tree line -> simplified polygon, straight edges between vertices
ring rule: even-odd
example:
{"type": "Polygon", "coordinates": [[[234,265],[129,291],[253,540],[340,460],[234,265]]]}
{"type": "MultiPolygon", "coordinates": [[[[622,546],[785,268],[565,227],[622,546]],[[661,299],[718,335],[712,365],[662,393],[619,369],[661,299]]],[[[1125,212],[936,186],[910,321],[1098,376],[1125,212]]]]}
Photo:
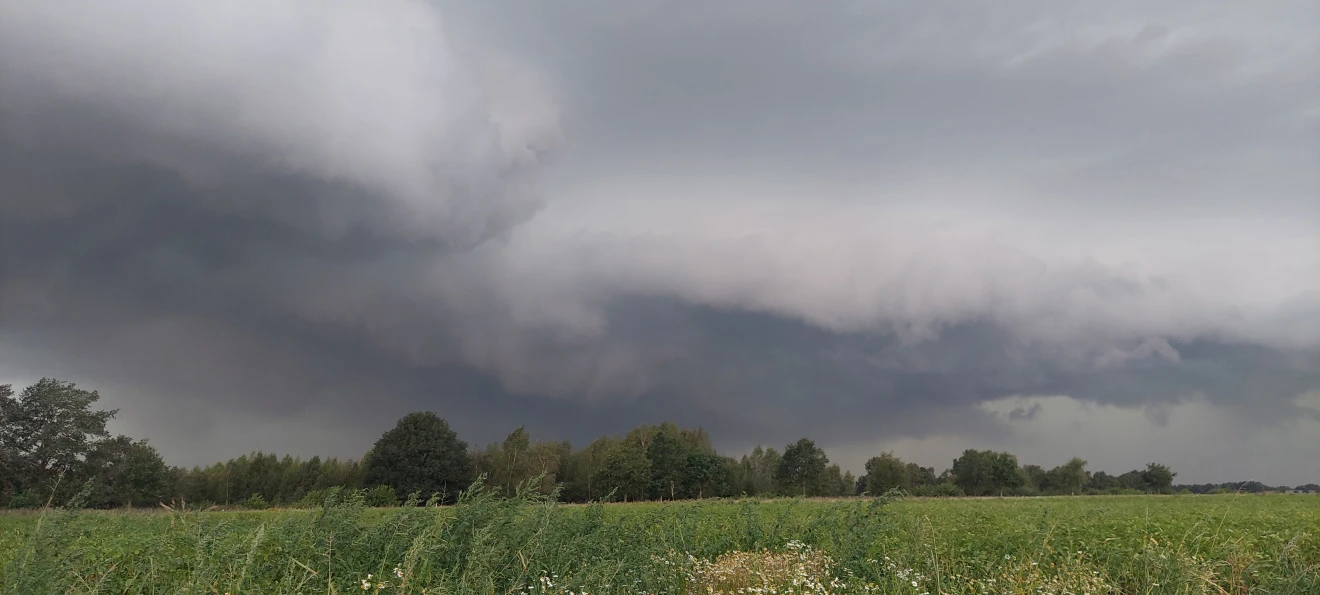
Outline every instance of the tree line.
{"type": "Polygon", "coordinates": [[[1118,475],[1087,471],[1087,462],[1077,458],[1053,469],[1021,464],[1011,453],[968,449],[941,473],[883,452],[867,461],[861,477],[840,468],[811,439],[803,438],[780,449],[757,447],[739,458],[717,454],[706,431],[667,423],[640,426],[623,435],[601,437],[577,450],[568,441],[533,441],[523,426],[514,430],[503,441],[473,449],[440,417],[431,411],[407,414],[385,433],[360,460],[301,458],[258,452],[205,466],[187,468],[166,466],[158,451],[144,440],[110,435],[105,426],[119,412],[95,410],[98,394],[58,380],[44,378],[16,395],[9,385],[0,385],[0,506],[16,508],[53,504],[103,508],[156,505],[163,502],[253,507],[318,505],[330,489],[364,490],[369,504],[394,506],[404,500],[451,502],[477,479],[507,495],[526,489],[556,495],[564,502],[670,500],[744,496],[845,497],[881,494],[896,489],[920,496],[1007,496],[1139,493],[1170,493],[1183,488],[1172,483],[1176,473],[1157,463],[1118,475]]]}

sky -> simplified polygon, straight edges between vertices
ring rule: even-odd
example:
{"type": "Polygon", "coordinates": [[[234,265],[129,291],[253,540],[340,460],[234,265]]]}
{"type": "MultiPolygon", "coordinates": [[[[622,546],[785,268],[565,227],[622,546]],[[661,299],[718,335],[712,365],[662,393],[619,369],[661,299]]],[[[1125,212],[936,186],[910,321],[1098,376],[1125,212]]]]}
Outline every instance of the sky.
{"type": "Polygon", "coordinates": [[[1259,481],[1293,485],[1320,480],[1320,5],[1300,0],[902,2],[531,2],[394,0],[0,1],[0,382],[21,386],[48,375],[100,391],[103,406],[120,408],[113,429],[150,440],[171,464],[203,464],[255,450],[356,458],[403,413],[433,409],[475,446],[498,440],[521,424],[538,438],[587,441],[665,419],[707,429],[723,453],[811,438],[850,471],[883,450],[943,470],[965,448],[1005,449],[1047,468],[1081,455],[1093,470],[1120,472],[1160,460],[1184,482],[1259,481]]]}

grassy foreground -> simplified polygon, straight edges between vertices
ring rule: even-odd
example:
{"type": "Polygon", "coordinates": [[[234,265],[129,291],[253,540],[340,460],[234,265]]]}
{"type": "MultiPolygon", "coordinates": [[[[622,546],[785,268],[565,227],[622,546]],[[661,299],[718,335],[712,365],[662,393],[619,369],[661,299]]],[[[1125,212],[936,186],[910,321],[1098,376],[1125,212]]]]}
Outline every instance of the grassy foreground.
{"type": "Polygon", "coordinates": [[[198,594],[395,593],[957,593],[1052,594],[1275,593],[1320,594],[1320,498],[1309,496],[1135,496],[1005,499],[718,502],[567,506],[534,499],[502,500],[477,494],[452,507],[369,509],[352,494],[319,510],[248,512],[58,512],[0,515],[0,593],[24,595],[66,593],[198,594]]]}

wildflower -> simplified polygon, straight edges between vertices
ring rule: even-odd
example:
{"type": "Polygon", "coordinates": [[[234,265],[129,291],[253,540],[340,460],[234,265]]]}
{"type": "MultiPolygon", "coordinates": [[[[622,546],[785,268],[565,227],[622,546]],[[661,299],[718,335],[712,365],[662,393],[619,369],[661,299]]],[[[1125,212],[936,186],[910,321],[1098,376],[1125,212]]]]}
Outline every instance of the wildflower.
{"type": "Polygon", "coordinates": [[[402,579],[403,577],[403,572],[401,568],[397,566],[393,569],[393,572],[397,578],[402,579]]]}

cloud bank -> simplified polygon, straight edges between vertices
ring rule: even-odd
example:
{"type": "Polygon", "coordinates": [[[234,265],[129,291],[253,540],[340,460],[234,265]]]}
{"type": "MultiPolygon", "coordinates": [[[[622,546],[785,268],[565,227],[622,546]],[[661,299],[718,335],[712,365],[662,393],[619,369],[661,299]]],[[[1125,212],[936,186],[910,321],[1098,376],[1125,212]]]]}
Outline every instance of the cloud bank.
{"type": "MultiPolygon", "coordinates": [[[[831,447],[908,443],[915,458],[945,456],[920,445],[941,435],[968,445],[1022,443],[1026,460],[1069,448],[1063,436],[1024,429],[1051,409],[1004,416],[985,408],[1006,398],[1056,399],[1139,412],[1155,432],[1188,411],[1249,435],[1316,418],[1299,398],[1320,388],[1320,74],[1316,33],[1277,14],[1319,14],[1305,3],[1159,5],[1012,2],[984,14],[947,4],[821,6],[724,3],[682,13],[650,2],[626,6],[348,2],[55,2],[0,5],[0,376],[22,379],[53,373],[102,388],[129,426],[184,462],[204,462],[253,448],[356,455],[397,415],[418,407],[438,410],[478,443],[525,422],[542,435],[582,439],[665,418],[705,426],[730,450],[808,435],[831,447]]],[[[1212,462],[1189,457],[1180,479],[1217,481],[1260,464],[1257,454],[1212,462]]],[[[1272,481],[1299,483],[1314,471],[1276,463],[1272,481]]],[[[1098,435],[1133,422],[1122,414],[1094,414],[1098,435]]],[[[1176,445],[1193,451],[1210,438],[1179,430],[1176,445]]]]}

